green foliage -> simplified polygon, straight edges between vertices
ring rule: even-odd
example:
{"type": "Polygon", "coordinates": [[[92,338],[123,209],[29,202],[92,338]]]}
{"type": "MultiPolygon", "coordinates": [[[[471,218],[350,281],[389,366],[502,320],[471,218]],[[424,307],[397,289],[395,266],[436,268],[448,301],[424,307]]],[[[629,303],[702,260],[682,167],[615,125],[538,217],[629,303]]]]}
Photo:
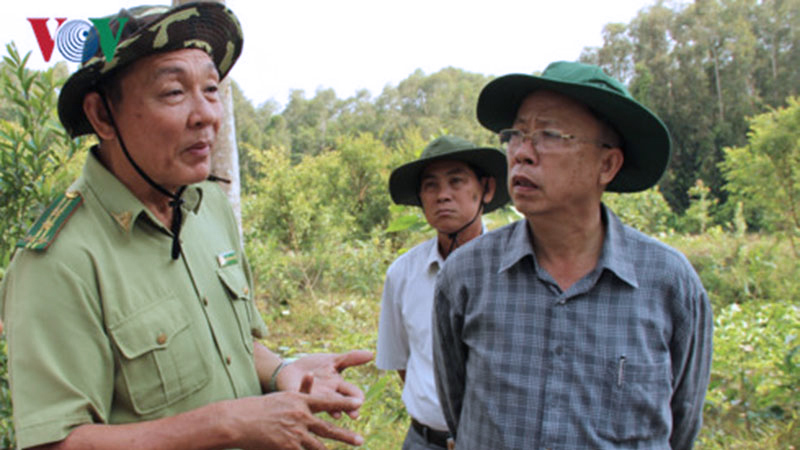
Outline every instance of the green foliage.
{"type": "Polygon", "coordinates": [[[256,163],[254,180],[248,182],[251,186],[249,197],[254,213],[250,215],[253,227],[273,230],[275,238],[292,250],[308,250],[315,243],[325,239],[364,238],[377,226],[385,223],[388,218],[388,193],[386,188],[388,175],[389,151],[369,134],[337,139],[336,147],[315,156],[306,156],[297,164],[292,164],[289,153],[279,147],[262,152],[253,151],[250,158],[256,163]]]}
{"type": "MultiPolygon", "coordinates": [[[[286,148],[292,164],[298,164],[304,156],[316,156],[338,146],[337,139],[363,134],[372,136],[388,148],[399,150],[409,139],[409,133],[415,133],[422,138],[422,146],[413,147],[418,153],[427,141],[443,134],[455,134],[481,145],[495,144],[495,137],[475,121],[476,99],[481,88],[489,81],[490,77],[450,67],[428,75],[418,70],[395,86],[387,86],[379,96],[372,98],[365,89],[346,99],[338,99],[332,89],[318,89],[312,98],[307,98],[303,90],[292,90],[288,104],[281,112],[272,101],[255,109],[244,97],[240,89],[234,84],[233,95],[238,139],[243,171],[252,177],[254,173],[250,159],[251,149],[286,148]]],[[[243,186],[250,188],[244,179],[243,186]]]]}
{"type": "Polygon", "coordinates": [[[603,195],[603,202],[613,210],[624,223],[648,234],[661,234],[670,231],[674,226],[674,216],[657,186],[641,192],[620,194],[608,192],[603,195]]]}
{"type": "Polygon", "coordinates": [[[712,209],[718,201],[710,195],[710,189],[704,184],[702,180],[697,180],[695,184],[689,191],[690,203],[681,221],[681,229],[685,232],[697,234],[705,233],[712,220],[711,213],[712,209]]]}
{"type": "Polygon", "coordinates": [[[5,338],[0,338],[0,448],[9,449],[15,447],[15,436],[13,422],[13,409],[11,403],[10,393],[7,372],[7,351],[5,338]]]}
{"type": "Polygon", "coordinates": [[[270,261],[270,271],[256,272],[258,282],[270,287],[271,296],[279,302],[284,302],[302,292],[315,295],[321,290],[333,289],[351,281],[353,286],[363,285],[358,278],[374,273],[373,259],[360,257],[357,253],[375,245],[383,245],[380,236],[375,232],[389,221],[389,198],[387,190],[388,167],[392,152],[368,134],[336,139],[336,147],[314,156],[306,155],[298,164],[292,164],[290,154],[279,148],[251,154],[255,177],[248,181],[250,191],[244,203],[244,225],[247,241],[256,243],[249,250],[255,262],[270,261]],[[349,253],[355,260],[342,258],[349,253]]]}
{"type": "Polygon", "coordinates": [[[800,406],[800,392],[796,388],[800,383],[800,308],[788,298],[779,301],[753,302],[740,305],[735,303],[716,310],[715,327],[715,355],[709,392],[706,399],[705,423],[707,432],[703,440],[707,448],[731,448],[733,443],[744,441],[758,443],[753,448],[785,448],[800,441],[800,428],[797,423],[800,406]]]}
{"type": "Polygon", "coordinates": [[[21,57],[12,43],[6,46],[8,52],[0,71],[0,78],[5,118],[0,120],[0,267],[7,266],[14,245],[46,205],[62,191],[66,182],[61,169],[68,163],[79,148],[79,143],[70,140],[56,118],[56,93],[63,80],[59,80],[54,69],[43,72],[30,71],[25,67],[30,54],[21,57]]]}
{"type": "MultiPolygon", "coordinates": [[[[269,348],[277,350],[283,357],[298,357],[304,354],[319,352],[340,352],[356,349],[374,350],[376,345],[380,292],[384,273],[389,260],[380,264],[380,273],[371,273],[365,278],[370,280],[368,293],[359,292],[346,286],[339,287],[335,293],[312,298],[302,295],[285,306],[269,302],[262,308],[265,321],[271,332],[265,342],[269,348]]],[[[365,392],[365,401],[360,411],[360,417],[356,422],[344,417],[337,424],[356,430],[365,438],[364,449],[382,450],[397,447],[404,437],[409,421],[401,397],[402,386],[396,373],[381,372],[372,364],[350,369],[345,374],[347,379],[365,392]]],[[[342,259],[368,258],[379,262],[385,255],[360,253],[342,255],[342,259]]],[[[331,441],[325,441],[329,449],[348,449],[352,447],[331,441]]]]}
{"type": "MultiPolygon", "coordinates": [[[[779,107],[787,96],[798,95],[800,87],[800,42],[797,31],[800,27],[800,0],[714,0],[690,2],[673,2],[660,0],[641,10],[629,24],[608,24],[603,31],[604,44],[598,48],[586,48],[581,55],[582,60],[599,64],[612,74],[627,82],[633,95],[661,117],[671,131],[674,147],[673,156],[665,177],[660,183],[661,190],[673,210],[682,214],[690,203],[689,189],[701,178],[710,190],[710,196],[723,206],[728,197],[719,163],[724,159],[723,148],[744,145],[749,117],[764,111],[765,106],[779,107]]],[[[732,208],[712,208],[712,214],[733,212],[732,208]]],[[[713,218],[714,223],[725,222],[720,218],[713,218]]]]}
{"type": "Polygon", "coordinates": [[[737,200],[743,203],[746,216],[754,218],[757,225],[766,229],[780,232],[790,240],[797,256],[800,256],[800,252],[795,241],[800,234],[800,98],[788,98],[788,107],[776,109],[752,118],[748,145],[725,149],[725,161],[720,164],[728,180],[726,188],[737,200]]]}
{"type": "Polygon", "coordinates": [[[787,242],[772,236],[764,236],[756,234],[748,234],[741,237],[731,236],[721,232],[717,232],[700,236],[682,235],[675,234],[666,236],[665,240],[685,253],[698,273],[715,306],[725,306],[731,304],[764,301],[783,301],[800,298],[800,269],[787,242]]]}

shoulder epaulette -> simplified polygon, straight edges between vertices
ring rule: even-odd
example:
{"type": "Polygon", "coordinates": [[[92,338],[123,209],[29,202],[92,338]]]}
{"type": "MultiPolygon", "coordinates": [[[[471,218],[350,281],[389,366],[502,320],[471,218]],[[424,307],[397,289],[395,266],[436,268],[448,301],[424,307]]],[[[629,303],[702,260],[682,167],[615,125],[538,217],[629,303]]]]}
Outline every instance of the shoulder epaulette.
{"type": "Polygon", "coordinates": [[[41,251],[46,250],[51,244],[61,229],[68,220],[72,214],[83,201],[82,197],[78,191],[68,191],[55,199],[41,215],[29,230],[25,236],[17,242],[16,246],[22,248],[41,251]]]}

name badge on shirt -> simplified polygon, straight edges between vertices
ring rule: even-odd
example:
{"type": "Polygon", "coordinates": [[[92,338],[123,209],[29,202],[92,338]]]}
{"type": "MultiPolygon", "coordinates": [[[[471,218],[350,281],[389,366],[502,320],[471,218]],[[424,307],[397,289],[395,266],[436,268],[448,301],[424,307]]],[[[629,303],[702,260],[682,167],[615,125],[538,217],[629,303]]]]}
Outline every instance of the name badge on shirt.
{"type": "Polygon", "coordinates": [[[218,263],[220,267],[225,267],[239,263],[238,262],[238,258],[234,250],[230,250],[219,254],[216,258],[218,263]]]}

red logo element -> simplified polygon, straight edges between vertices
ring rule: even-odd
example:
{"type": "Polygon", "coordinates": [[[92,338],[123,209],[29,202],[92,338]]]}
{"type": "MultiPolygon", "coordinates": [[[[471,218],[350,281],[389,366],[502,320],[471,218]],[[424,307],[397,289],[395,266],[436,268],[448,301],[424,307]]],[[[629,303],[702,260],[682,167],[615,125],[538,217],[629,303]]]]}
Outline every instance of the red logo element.
{"type": "Polygon", "coordinates": [[[31,23],[34,32],[45,62],[49,62],[52,54],[55,42],[54,37],[57,32],[59,27],[66,21],[66,18],[56,18],[57,24],[56,30],[51,37],[51,35],[47,27],[48,18],[30,18],[26,19],[31,23]]]}

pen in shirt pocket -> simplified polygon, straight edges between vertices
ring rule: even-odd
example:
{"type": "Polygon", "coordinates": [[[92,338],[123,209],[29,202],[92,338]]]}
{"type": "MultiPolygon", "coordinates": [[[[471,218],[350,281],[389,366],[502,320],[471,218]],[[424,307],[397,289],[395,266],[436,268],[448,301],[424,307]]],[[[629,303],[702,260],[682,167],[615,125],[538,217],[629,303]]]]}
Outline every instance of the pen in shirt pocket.
{"type": "Polygon", "coordinates": [[[619,359],[618,365],[617,384],[618,387],[621,387],[624,380],[624,368],[626,361],[626,356],[622,354],[619,359]]]}

